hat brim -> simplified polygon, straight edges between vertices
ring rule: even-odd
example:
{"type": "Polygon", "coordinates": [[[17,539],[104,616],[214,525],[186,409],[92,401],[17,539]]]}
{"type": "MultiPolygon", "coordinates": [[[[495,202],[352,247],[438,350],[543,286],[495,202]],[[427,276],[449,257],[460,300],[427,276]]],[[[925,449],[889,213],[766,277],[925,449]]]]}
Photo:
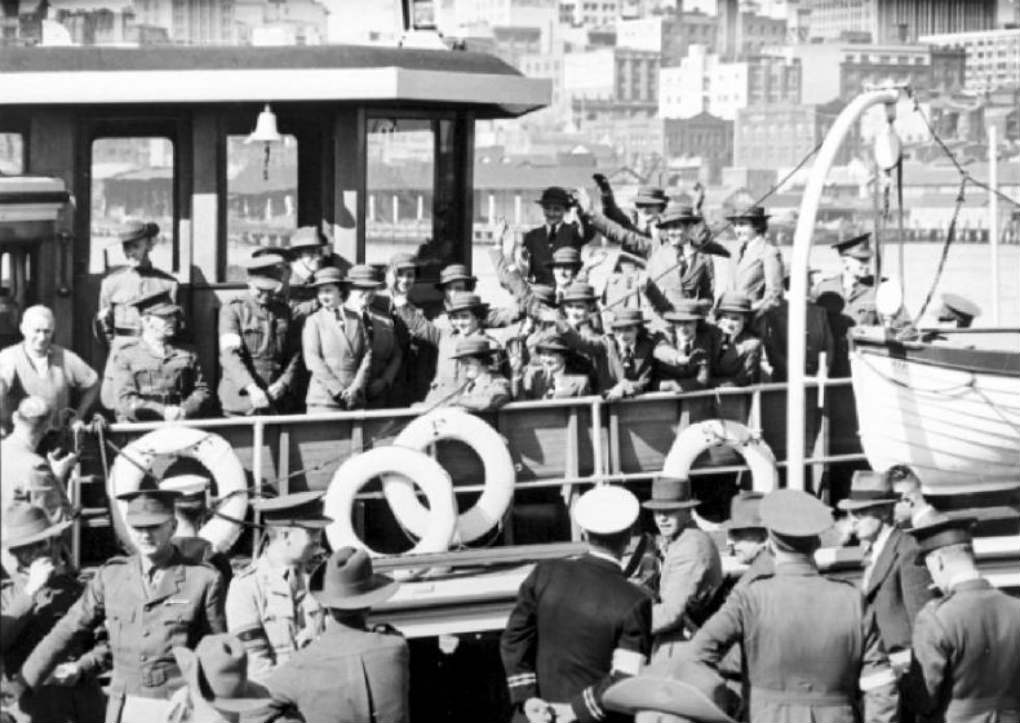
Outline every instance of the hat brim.
{"type": "Polygon", "coordinates": [[[859,499],[845,498],[837,503],[837,508],[844,511],[860,510],[872,507],[877,507],[894,505],[899,501],[895,498],[885,498],[859,499]]]}
{"type": "Polygon", "coordinates": [[[767,532],[767,528],[762,524],[740,523],[732,523],[729,519],[719,524],[719,529],[729,532],[737,532],[747,530],[758,530],[764,533],[767,532]]]}
{"type": "Polygon", "coordinates": [[[249,695],[234,698],[208,697],[200,679],[201,671],[201,664],[195,651],[181,646],[174,646],[172,650],[173,655],[191,692],[200,700],[206,704],[222,712],[237,713],[251,712],[267,707],[272,701],[272,696],[267,688],[248,679],[245,692],[249,695]]]}
{"type": "Polygon", "coordinates": [[[672,312],[668,312],[662,317],[668,322],[680,322],[699,321],[704,319],[704,316],[692,313],[672,312]]]}
{"type": "Polygon", "coordinates": [[[257,275],[249,275],[247,278],[247,282],[259,289],[270,291],[282,288],[284,282],[267,276],[257,275]]]}
{"type": "Polygon", "coordinates": [[[687,509],[696,507],[701,504],[701,500],[691,499],[689,500],[647,500],[641,504],[645,509],[658,510],[687,509]]]}
{"type": "Polygon", "coordinates": [[[641,196],[639,195],[634,198],[633,202],[635,206],[668,206],[668,198],[660,198],[652,196],[641,196]]]}
{"type": "Polygon", "coordinates": [[[606,708],[619,712],[630,714],[645,710],[667,713],[702,723],[735,723],[735,721],[694,686],[679,680],[663,677],[639,674],[639,675],[622,680],[610,686],[603,695],[603,702],[606,708]]]}
{"type": "MultiPolygon", "coordinates": [[[[353,610],[368,608],[391,598],[400,587],[400,583],[385,575],[374,572],[368,584],[369,590],[358,594],[344,595],[329,594],[322,590],[312,590],[311,593],[322,606],[336,609],[353,610]]],[[[309,580],[309,586],[313,585],[313,579],[309,580]]]]}
{"type": "Polygon", "coordinates": [[[451,307],[447,307],[445,311],[448,315],[454,313],[462,311],[474,311],[479,310],[483,312],[487,312],[488,306],[485,302],[480,304],[464,305],[451,307]]]}
{"type": "Polygon", "coordinates": [[[729,215],[724,218],[731,222],[735,222],[745,220],[751,221],[758,220],[766,221],[771,218],[771,214],[756,215],[744,214],[735,214],[733,215],[729,215]]]}
{"type": "Polygon", "coordinates": [[[571,302],[576,303],[592,303],[596,301],[596,296],[563,296],[560,301],[560,304],[571,302]]]}
{"type": "Polygon", "coordinates": [[[347,285],[353,288],[366,289],[366,290],[373,289],[379,289],[384,285],[383,282],[353,279],[347,279],[347,285]]]}
{"type": "Polygon", "coordinates": [[[457,276],[455,277],[438,281],[434,284],[437,289],[442,289],[449,284],[462,281],[472,284],[477,284],[477,278],[472,276],[457,276]]]}
{"type": "Polygon", "coordinates": [[[660,228],[684,225],[693,225],[703,221],[703,217],[697,216],[679,216],[675,217],[671,217],[661,218],[656,225],[660,228]]]}
{"type": "Polygon", "coordinates": [[[308,282],[306,286],[313,288],[317,288],[322,286],[331,285],[337,286],[339,289],[351,285],[349,280],[344,278],[339,279],[333,279],[313,281],[308,282]]]}
{"type": "Polygon", "coordinates": [[[581,268],[584,263],[580,260],[567,262],[552,260],[544,262],[543,266],[546,268],[551,268],[559,266],[562,267],[574,267],[581,268]]]}
{"type": "Polygon", "coordinates": [[[125,520],[126,524],[131,527],[149,527],[163,524],[168,521],[174,519],[173,513],[139,512],[141,513],[125,514],[125,520]]]}
{"type": "Polygon", "coordinates": [[[715,308],[717,312],[722,312],[740,314],[749,315],[754,313],[753,309],[742,307],[738,307],[726,305],[721,305],[715,308]]]}
{"type": "Polygon", "coordinates": [[[180,306],[172,304],[162,304],[147,308],[140,312],[140,316],[151,315],[165,317],[177,315],[182,313],[182,310],[180,306]]]}
{"type": "Polygon", "coordinates": [[[645,319],[639,320],[632,320],[618,321],[614,320],[609,326],[613,329],[622,329],[632,327],[641,327],[645,325],[645,319]]]}
{"type": "Polygon", "coordinates": [[[450,358],[455,359],[462,359],[471,357],[483,359],[490,357],[497,351],[492,349],[491,349],[487,351],[467,352],[453,354],[450,358]]]}
{"type": "Polygon", "coordinates": [[[857,251],[849,251],[840,253],[839,255],[853,258],[864,261],[869,260],[873,257],[874,253],[870,248],[869,250],[857,251]]]}
{"type": "Polygon", "coordinates": [[[9,539],[5,539],[0,546],[6,549],[15,549],[33,544],[59,535],[65,530],[73,524],[73,520],[67,520],[51,525],[38,532],[28,535],[20,537],[13,537],[9,539]]]}
{"type": "Polygon", "coordinates": [[[572,351],[570,348],[562,345],[558,345],[542,344],[540,343],[535,346],[536,352],[551,352],[563,354],[567,354],[572,351]]]}

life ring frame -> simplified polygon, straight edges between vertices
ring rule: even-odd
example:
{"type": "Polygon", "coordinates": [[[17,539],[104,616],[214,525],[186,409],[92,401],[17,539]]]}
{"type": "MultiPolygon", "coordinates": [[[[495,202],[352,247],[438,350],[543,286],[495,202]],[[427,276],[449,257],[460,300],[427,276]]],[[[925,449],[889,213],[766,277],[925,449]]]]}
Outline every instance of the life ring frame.
{"type": "MultiPolygon", "coordinates": [[[[458,516],[453,542],[458,543],[471,543],[484,536],[501,521],[513,498],[516,481],[516,473],[512,458],[503,437],[488,424],[474,415],[458,409],[448,408],[431,411],[413,420],[394,440],[393,445],[422,451],[439,440],[456,440],[468,445],[482,461],[484,468],[484,488],[475,505],[458,516]]],[[[386,474],[383,478],[383,493],[394,515],[401,525],[420,538],[429,527],[431,511],[418,500],[412,487],[398,476],[386,474]]]]}
{"type": "Polygon", "coordinates": [[[427,524],[417,543],[407,554],[446,552],[455,533],[457,513],[450,476],[435,460],[422,452],[405,447],[385,446],[375,448],[347,459],[334,473],[324,499],[324,513],[334,520],[324,530],[333,550],[348,546],[363,549],[375,558],[383,555],[368,546],[355,532],[352,521],[352,512],[357,492],[372,479],[391,473],[396,474],[393,484],[404,485],[413,497],[415,484],[422,488],[429,503],[427,524]]]}
{"type": "Polygon", "coordinates": [[[190,457],[202,464],[214,477],[219,504],[218,511],[230,519],[214,514],[201,528],[199,535],[211,543],[216,552],[227,553],[242,533],[242,526],[233,520],[243,520],[248,507],[247,480],[245,470],[232,447],[223,437],[202,429],[173,425],[158,428],[134,440],[123,448],[111,467],[107,481],[107,491],[111,504],[111,516],[117,535],[130,550],[134,548],[125,520],[127,502],[117,500],[115,496],[139,489],[144,477],[143,470],[149,471],[156,457],[169,455],[190,457]]]}
{"type": "Polygon", "coordinates": [[[766,442],[746,426],[738,422],[719,419],[713,419],[692,424],[678,434],[664,460],[662,472],[664,476],[687,478],[695,460],[703,451],[716,446],[727,446],[740,454],[751,470],[753,491],[767,493],[779,487],[779,475],[775,456],[766,442]]]}

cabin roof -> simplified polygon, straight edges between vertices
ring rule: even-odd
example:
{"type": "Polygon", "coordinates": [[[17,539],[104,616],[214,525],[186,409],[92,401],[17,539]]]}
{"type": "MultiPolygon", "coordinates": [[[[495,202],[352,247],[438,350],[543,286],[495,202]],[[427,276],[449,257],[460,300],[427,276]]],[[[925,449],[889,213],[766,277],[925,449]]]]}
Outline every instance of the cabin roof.
{"type": "Polygon", "coordinates": [[[0,48],[0,105],[152,103],[212,103],[298,101],[385,101],[476,106],[482,118],[516,116],[546,105],[551,97],[551,80],[527,78],[506,62],[489,55],[466,51],[411,49],[370,46],[337,45],[286,47],[195,47],[119,48],[95,47],[0,48]]]}

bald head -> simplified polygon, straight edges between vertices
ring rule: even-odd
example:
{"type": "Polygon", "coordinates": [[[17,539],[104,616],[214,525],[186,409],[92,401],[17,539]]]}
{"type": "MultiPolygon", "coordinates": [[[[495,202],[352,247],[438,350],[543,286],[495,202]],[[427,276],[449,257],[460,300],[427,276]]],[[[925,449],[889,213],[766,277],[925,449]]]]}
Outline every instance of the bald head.
{"type": "Polygon", "coordinates": [[[47,430],[52,409],[44,399],[34,396],[30,396],[23,399],[20,403],[12,418],[15,431],[31,439],[41,438],[47,430]]]}
{"type": "Polygon", "coordinates": [[[55,327],[55,319],[52,311],[47,307],[40,305],[30,306],[23,314],[20,329],[29,352],[38,355],[45,355],[51,346],[55,327]]]}

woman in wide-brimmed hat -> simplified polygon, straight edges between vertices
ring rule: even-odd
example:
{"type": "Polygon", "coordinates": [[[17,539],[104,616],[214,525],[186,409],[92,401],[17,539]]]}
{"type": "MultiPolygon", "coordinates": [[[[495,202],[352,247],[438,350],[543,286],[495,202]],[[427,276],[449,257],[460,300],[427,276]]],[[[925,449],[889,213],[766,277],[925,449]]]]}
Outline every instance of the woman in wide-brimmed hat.
{"type": "Polygon", "coordinates": [[[716,307],[716,323],[722,335],[718,352],[712,363],[711,374],[717,386],[746,386],[757,382],[760,374],[762,347],[761,340],[750,331],[749,324],[754,315],[751,299],[741,291],[724,292],[716,307]]]}
{"type": "Polygon", "coordinates": [[[727,217],[730,222],[739,245],[735,273],[735,289],[747,295],[751,302],[751,307],[757,318],[770,309],[778,305],[783,295],[783,264],[779,249],[765,237],[769,215],[763,207],[755,206],[747,210],[727,217]]]}

